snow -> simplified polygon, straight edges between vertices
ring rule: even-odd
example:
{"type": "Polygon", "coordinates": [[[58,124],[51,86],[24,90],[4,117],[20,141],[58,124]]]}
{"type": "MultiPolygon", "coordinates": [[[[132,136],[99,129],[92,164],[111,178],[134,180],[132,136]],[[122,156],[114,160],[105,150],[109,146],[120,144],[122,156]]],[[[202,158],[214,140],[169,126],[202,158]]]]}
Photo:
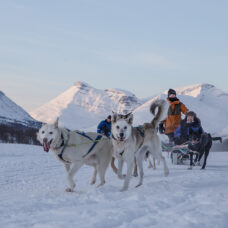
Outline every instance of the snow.
{"type": "Polygon", "coordinates": [[[147,168],[144,163],[145,175],[143,187],[135,188],[138,178],[132,178],[129,190],[125,192],[119,192],[123,180],[119,180],[109,167],[106,177],[106,184],[100,188],[88,185],[92,174],[92,168],[87,166],[82,167],[76,175],[76,192],[68,193],[64,191],[66,184],[65,171],[61,163],[56,160],[51,152],[45,153],[40,146],[9,144],[0,144],[1,157],[0,162],[0,185],[0,227],[8,228],[21,227],[37,228],[84,227],[117,227],[121,228],[130,227],[181,227],[191,227],[224,228],[228,226],[228,152],[218,152],[210,153],[206,170],[200,170],[200,167],[196,167],[190,172],[186,166],[179,166],[171,165],[169,160],[165,154],[170,170],[170,174],[166,179],[163,175],[161,164],[155,171],[147,168]]]}
{"type": "Polygon", "coordinates": [[[118,88],[109,88],[111,89],[107,89],[104,91],[109,92],[116,94],[114,93],[119,94],[117,93],[127,96],[134,96],[136,95],[132,93],[132,92],[118,88]]]}

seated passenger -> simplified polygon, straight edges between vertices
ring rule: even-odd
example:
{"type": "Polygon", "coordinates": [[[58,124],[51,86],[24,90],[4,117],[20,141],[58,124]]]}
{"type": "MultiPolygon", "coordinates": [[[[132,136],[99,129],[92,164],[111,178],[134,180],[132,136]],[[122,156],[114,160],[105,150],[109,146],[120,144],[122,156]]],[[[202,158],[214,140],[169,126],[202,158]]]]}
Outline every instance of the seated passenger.
{"type": "Polygon", "coordinates": [[[201,125],[201,121],[200,120],[193,111],[189,111],[186,115],[185,119],[181,121],[181,123],[174,133],[174,141],[176,145],[180,145],[193,139],[199,141],[204,131],[201,125]]]}
{"type": "Polygon", "coordinates": [[[191,112],[188,112],[185,119],[181,121],[181,124],[177,129],[174,134],[174,140],[177,145],[180,145],[186,142],[188,142],[188,149],[190,149],[190,165],[189,169],[192,169],[193,163],[193,152],[191,151],[197,151],[194,163],[198,165],[204,153],[204,159],[203,164],[201,169],[205,169],[208,155],[212,145],[212,141],[214,140],[218,140],[222,141],[221,137],[216,137],[212,138],[210,134],[203,131],[203,127],[202,129],[200,118],[199,120],[194,112],[190,111],[191,112]]]}

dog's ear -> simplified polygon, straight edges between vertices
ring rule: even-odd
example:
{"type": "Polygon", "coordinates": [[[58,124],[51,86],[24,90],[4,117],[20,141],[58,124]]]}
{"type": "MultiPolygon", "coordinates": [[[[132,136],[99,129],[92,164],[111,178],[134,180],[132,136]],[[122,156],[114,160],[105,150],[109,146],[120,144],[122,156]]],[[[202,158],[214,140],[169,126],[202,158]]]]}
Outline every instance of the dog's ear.
{"type": "Polygon", "coordinates": [[[114,124],[117,120],[117,118],[118,114],[112,111],[112,121],[114,124]]]}
{"type": "Polygon", "coordinates": [[[129,113],[124,116],[124,120],[125,118],[129,124],[133,124],[133,116],[132,112],[129,113]]]}
{"type": "Polygon", "coordinates": [[[125,115],[124,114],[124,119],[128,119],[132,114],[132,112],[129,113],[125,115]]]}
{"type": "Polygon", "coordinates": [[[59,118],[58,116],[56,120],[54,123],[54,127],[57,128],[58,128],[58,124],[59,118]]]}

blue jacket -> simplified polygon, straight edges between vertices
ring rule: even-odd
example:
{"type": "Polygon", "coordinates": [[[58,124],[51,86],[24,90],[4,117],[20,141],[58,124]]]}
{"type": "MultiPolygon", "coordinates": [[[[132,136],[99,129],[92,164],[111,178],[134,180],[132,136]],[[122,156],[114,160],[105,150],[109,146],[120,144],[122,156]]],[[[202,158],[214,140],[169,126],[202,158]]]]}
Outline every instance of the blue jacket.
{"type": "Polygon", "coordinates": [[[97,128],[97,133],[101,133],[107,135],[105,136],[110,137],[111,133],[111,121],[110,123],[105,120],[104,120],[100,122],[97,128]]]}
{"type": "Polygon", "coordinates": [[[204,131],[201,125],[200,119],[196,118],[193,123],[189,124],[186,121],[186,119],[182,120],[180,125],[176,130],[174,133],[174,138],[176,138],[180,137],[184,139],[189,140],[193,135],[199,139],[204,131]]]}

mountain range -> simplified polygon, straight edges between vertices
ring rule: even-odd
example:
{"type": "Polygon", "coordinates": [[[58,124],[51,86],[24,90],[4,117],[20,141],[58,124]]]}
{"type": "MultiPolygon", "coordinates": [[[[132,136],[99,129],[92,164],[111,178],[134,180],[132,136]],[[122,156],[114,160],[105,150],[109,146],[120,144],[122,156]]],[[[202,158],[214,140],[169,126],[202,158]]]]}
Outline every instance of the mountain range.
{"type": "MultiPolygon", "coordinates": [[[[36,128],[40,126],[40,122],[44,122],[53,123],[58,116],[60,119],[60,125],[72,129],[89,130],[96,131],[96,127],[101,120],[105,119],[108,115],[112,114],[112,111],[124,114],[131,112],[134,114],[134,125],[138,125],[152,120],[152,116],[149,111],[150,104],[155,100],[160,98],[165,99],[167,98],[167,91],[164,91],[152,97],[143,99],[138,98],[131,92],[120,89],[104,89],[106,90],[97,89],[84,82],[76,82],[67,90],[49,102],[34,110],[28,114],[25,110],[16,104],[11,100],[2,92],[0,92],[0,123],[9,124],[17,123],[26,126],[36,128]]],[[[174,88],[177,93],[177,97],[186,105],[188,109],[196,112],[202,123],[204,130],[214,135],[222,136],[228,139],[228,94],[210,84],[197,84],[178,88],[174,88]]]]}
{"type": "MultiPolygon", "coordinates": [[[[61,124],[70,129],[88,129],[95,130],[98,123],[113,111],[124,114],[130,112],[134,112],[134,125],[138,125],[146,122],[151,121],[152,117],[149,111],[149,106],[157,98],[167,99],[167,90],[149,99],[138,99],[133,93],[119,89],[110,89],[102,90],[94,88],[83,82],[76,82],[73,86],[57,97],[44,105],[31,112],[30,115],[35,119],[44,122],[53,122],[59,116],[61,124]]],[[[202,123],[204,129],[213,134],[228,135],[228,94],[210,84],[198,84],[179,88],[175,88],[178,98],[186,105],[188,109],[196,112],[202,123]]]]}

